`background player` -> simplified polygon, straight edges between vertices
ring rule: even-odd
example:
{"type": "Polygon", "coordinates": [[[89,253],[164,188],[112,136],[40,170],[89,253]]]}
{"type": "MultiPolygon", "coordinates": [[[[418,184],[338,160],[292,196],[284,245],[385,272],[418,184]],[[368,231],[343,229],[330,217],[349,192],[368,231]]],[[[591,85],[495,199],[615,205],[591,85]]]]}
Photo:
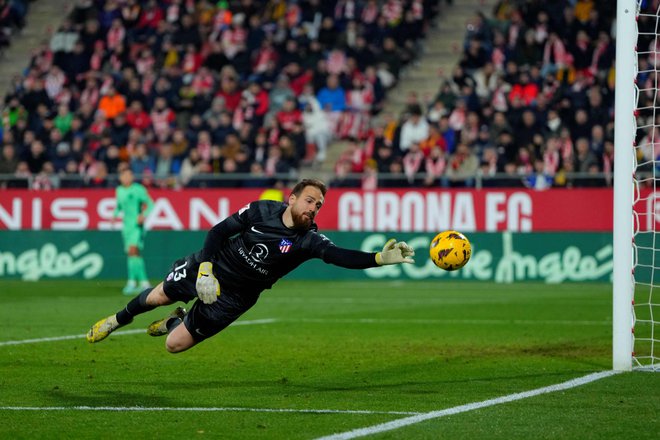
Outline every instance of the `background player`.
{"type": "Polygon", "coordinates": [[[128,280],[123,290],[123,294],[130,295],[151,287],[148,279],[144,260],[141,254],[144,247],[145,230],[144,221],[153,206],[153,202],[144,186],[134,181],[134,175],[130,168],[126,167],[119,174],[120,184],[116,189],[116,206],[113,216],[113,223],[121,212],[123,216],[122,235],[127,258],[128,280]]]}
{"type": "Polygon", "coordinates": [[[146,332],[153,336],[168,335],[166,342],[167,350],[174,353],[186,350],[223,330],[256,303],[262,291],[271,287],[275,282],[307,260],[317,257],[328,263],[347,268],[360,269],[398,263],[413,263],[414,250],[404,242],[388,241],[381,252],[373,253],[337,247],[326,237],[318,232],[314,220],[323,204],[327,188],[322,181],[307,179],[295,184],[287,203],[266,200],[254,201],[213,227],[207,235],[202,250],[175,262],[165,280],[151,290],[146,290],[129,302],[125,308],[93,325],[87,335],[88,342],[99,342],[118,328],[131,322],[136,315],[179,301],[187,302],[198,298],[188,314],[180,307],[167,317],[151,324],[146,332]]]}

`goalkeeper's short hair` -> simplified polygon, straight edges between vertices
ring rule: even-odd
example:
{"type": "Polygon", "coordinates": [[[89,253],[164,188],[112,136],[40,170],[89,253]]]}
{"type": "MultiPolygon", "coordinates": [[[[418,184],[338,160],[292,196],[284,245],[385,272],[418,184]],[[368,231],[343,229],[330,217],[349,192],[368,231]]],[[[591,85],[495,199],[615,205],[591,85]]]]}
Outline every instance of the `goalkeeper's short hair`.
{"type": "Polygon", "coordinates": [[[326,195],[327,189],[325,183],[320,180],[316,179],[303,179],[294,186],[291,192],[292,195],[298,197],[307,186],[312,186],[318,188],[324,197],[326,195]]]}

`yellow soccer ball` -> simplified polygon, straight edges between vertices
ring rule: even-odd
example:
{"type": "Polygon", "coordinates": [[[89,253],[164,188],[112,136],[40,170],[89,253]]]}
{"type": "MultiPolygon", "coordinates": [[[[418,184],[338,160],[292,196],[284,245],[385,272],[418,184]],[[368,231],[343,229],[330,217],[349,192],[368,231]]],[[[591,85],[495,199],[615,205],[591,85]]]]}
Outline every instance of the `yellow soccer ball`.
{"type": "Polygon", "coordinates": [[[434,264],[443,270],[452,271],[462,268],[469,260],[471,256],[471,245],[466,236],[457,231],[449,230],[440,233],[433,238],[430,245],[430,257],[434,264]]]}

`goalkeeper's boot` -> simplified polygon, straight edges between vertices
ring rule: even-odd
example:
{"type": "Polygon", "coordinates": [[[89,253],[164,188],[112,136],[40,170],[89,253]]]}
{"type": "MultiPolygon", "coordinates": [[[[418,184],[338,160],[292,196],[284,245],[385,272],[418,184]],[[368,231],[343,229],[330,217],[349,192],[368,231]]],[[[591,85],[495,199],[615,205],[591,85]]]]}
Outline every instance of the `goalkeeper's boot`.
{"type": "Polygon", "coordinates": [[[155,321],[148,326],[147,330],[147,334],[154,337],[166,335],[168,332],[167,323],[172,319],[178,319],[183,320],[187,312],[183,307],[178,307],[166,317],[162,319],[155,321]]]}
{"type": "Polygon", "coordinates": [[[94,324],[88,332],[86,336],[87,341],[91,343],[99,342],[107,337],[115,330],[122,326],[117,322],[116,315],[112,315],[108,317],[101,320],[94,324]]]}

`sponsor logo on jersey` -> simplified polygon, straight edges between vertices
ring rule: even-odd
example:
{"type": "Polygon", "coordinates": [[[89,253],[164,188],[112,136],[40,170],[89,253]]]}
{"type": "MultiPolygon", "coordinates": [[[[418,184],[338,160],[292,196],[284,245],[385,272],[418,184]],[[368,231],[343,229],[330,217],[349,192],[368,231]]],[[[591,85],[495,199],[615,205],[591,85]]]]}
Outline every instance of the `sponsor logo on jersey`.
{"type": "Polygon", "coordinates": [[[252,259],[257,262],[262,263],[265,261],[269,254],[267,246],[261,243],[260,243],[253,246],[249,254],[252,259]]]}
{"type": "Polygon", "coordinates": [[[248,254],[245,249],[241,247],[238,250],[239,255],[243,258],[246,264],[250,267],[263,275],[268,275],[268,270],[259,265],[265,261],[263,261],[268,255],[268,250],[266,246],[262,244],[258,244],[253,247],[248,254]]]}
{"type": "Polygon", "coordinates": [[[288,240],[283,238],[280,243],[279,246],[281,253],[287,253],[290,249],[293,243],[292,242],[288,240]]]}

